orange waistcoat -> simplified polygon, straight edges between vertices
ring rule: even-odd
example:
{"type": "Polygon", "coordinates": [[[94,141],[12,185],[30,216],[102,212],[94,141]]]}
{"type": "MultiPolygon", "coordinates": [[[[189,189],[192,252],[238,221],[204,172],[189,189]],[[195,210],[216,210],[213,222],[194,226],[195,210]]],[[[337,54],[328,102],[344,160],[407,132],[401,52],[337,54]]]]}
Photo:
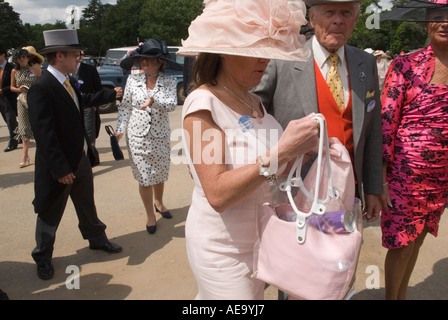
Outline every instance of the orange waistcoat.
{"type": "Polygon", "coordinates": [[[353,133],[352,110],[352,105],[351,92],[349,95],[349,100],[344,112],[341,112],[332,94],[329,89],[327,84],[317,64],[315,63],[316,84],[317,92],[318,108],[319,112],[325,116],[327,124],[328,136],[338,138],[345,146],[351,155],[352,165],[354,162],[354,150],[353,133]]]}

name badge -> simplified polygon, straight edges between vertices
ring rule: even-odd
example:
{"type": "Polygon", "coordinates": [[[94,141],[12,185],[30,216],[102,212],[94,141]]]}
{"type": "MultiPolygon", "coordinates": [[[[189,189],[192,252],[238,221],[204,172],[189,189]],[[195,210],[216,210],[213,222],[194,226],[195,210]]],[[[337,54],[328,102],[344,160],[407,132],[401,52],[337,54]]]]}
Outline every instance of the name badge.
{"type": "Polygon", "coordinates": [[[251,119],[248,115],[244,115],[239,118],[238,123],[242,131],[244,132],[248,131],[253,128],[253,124],[251,119]]]}
{"type": "Polygon", "coordinates": [[[367,112],[371,112],[375,107],[376,103],[375,100],[373,100],[368,104],[367,108],[367,112]]]}

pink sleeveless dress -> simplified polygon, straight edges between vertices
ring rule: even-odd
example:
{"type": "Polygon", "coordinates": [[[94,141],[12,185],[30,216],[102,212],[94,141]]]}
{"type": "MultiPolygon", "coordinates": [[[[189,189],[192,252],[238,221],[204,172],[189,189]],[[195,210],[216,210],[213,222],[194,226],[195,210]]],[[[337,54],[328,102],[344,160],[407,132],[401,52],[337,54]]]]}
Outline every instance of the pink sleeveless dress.
{"type": "MultiPolygon", "coordinates": [[[[192,271],[196,279],[199,291],[196,299],[211,299],[215,300],[236,299],[264,299],[264,283],[257,279],[251,277],[253,270],[253,254],[254,246],[258,236],[258,217],[263,203],[269,201],[270,195],[269,183],[265,183],[257,189],[249,196],[231,208],[221,213],[216,212],[209,204],[190,159],[190,166],[195,185],[185,227],[187,253],[192,271]]],[[[238,124],[243,115],[234,112],[209,91],[199,89],[192,92],[185,101],[183,108],[183,120],[188,114],[201,110],[210,111],[215,122],[224,132],[226,136],[225,150],[227,169],[231,170],[251,163],[255,163],[258,156],[263,155],[276,144],[283,130],[277,121],[264,110],[264,116],[260,125],[253,117],[246,126],[238,124]]],[[[194,145],[199,143],[202,138],[194,136],[190,138],[194,145]]],[[[184,141],[186,153],[189,157],[189,152],[184,141]]],[[[198,161],[193,158],[193,162],[198,161]]]]}

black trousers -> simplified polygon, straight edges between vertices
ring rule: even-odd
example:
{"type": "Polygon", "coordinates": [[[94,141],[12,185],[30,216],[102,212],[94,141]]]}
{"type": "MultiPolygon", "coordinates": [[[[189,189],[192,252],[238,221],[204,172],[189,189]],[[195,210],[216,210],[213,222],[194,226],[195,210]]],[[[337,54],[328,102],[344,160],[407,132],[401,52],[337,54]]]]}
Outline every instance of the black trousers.
{"type": "Polygon", "coordinates": [[[91,159],[91,163],[92,167],[98,165],[100,161],[99,158],[99,154],[97,150],[95,145],[98,131],[97,125],[98,125],[97,115],[96,112],[93,107],[89,108],[85,108],[84,111],[84,123],[87,133],[88,137],[90,141],[90,146],[93,153],[93,159],[91,159]]]}
{"type": "Polygon", "coordinates": [[[101,246],[108,240],[105,232],[106,226],[98,219],[94,198],[93,174],[89,160],[85,155],[83,155],[73,184],[65,186],[64,191],[56,195],[52,204],[46,211],[38,214],[36,226],[36,247],[32,252],[32,256],[36,263],[39,263],[51,261],[57,229],[62,218],[69,196],[72,199],[79,222],[78,226],[84,239],[89,240],[90,244],[97,246],[101,246]],[[47,217],[51,217],[51,222],[47,217]]]}
{"type": "Polygon", "coordinates": [[[11,106],[9,102],[6,97],[1,97],[0,100],[0,112],[2,116],[8,127],[10,138],[9,143],[12,144],[17,144],[17,141],[13,138],[15,137],[15,133],[14,132],[18,125],[17,120],[17,107],[11,106]]]}

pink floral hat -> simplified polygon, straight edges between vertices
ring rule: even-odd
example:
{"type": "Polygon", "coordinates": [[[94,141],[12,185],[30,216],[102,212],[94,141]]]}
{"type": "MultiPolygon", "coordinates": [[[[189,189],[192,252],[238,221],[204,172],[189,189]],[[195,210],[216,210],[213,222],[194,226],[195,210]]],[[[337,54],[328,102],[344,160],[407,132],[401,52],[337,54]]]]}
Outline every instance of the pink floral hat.
{"type": "Polygon", "coordinates": [[[306,41],[305,36],[300,34],[300,28],[307,23],[305,18],[306,6],[301,0],[205,0],[205,7],[203,13],[192,22],[189,28],[189,37],[182,41],[182,48],[176,53],[180,55],[192,56],[202,52],[284,60],[297,61],[306,60],[310,54],[309,49],[303,47],[306,41]]]}

